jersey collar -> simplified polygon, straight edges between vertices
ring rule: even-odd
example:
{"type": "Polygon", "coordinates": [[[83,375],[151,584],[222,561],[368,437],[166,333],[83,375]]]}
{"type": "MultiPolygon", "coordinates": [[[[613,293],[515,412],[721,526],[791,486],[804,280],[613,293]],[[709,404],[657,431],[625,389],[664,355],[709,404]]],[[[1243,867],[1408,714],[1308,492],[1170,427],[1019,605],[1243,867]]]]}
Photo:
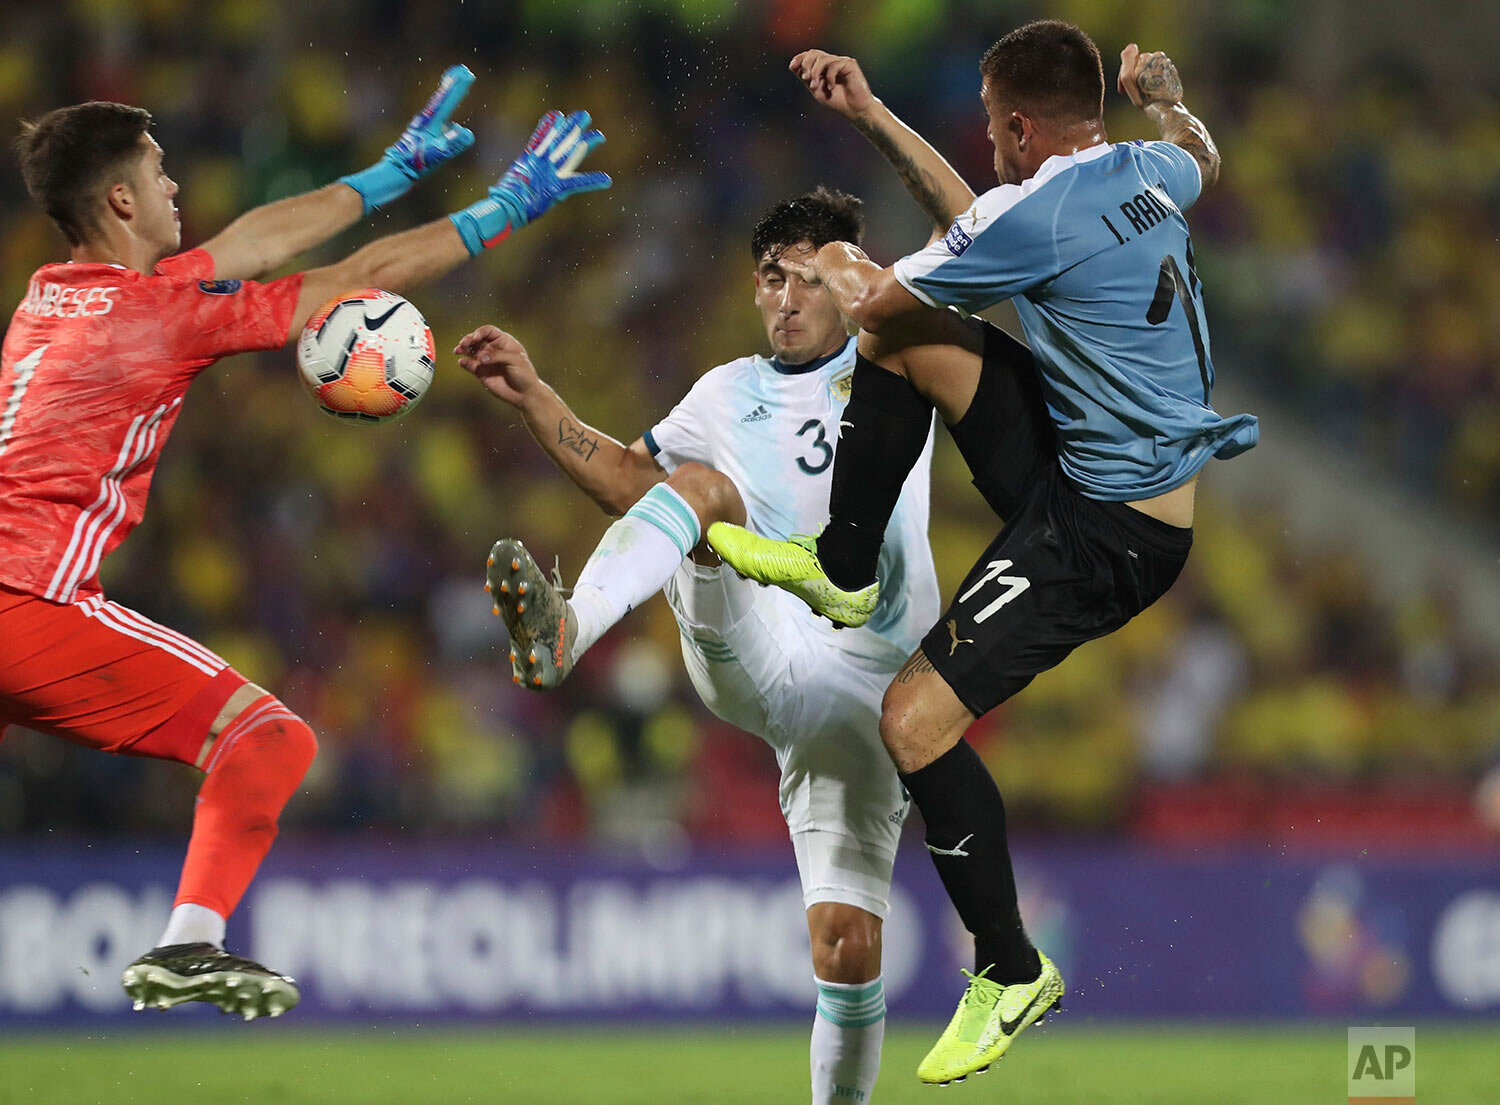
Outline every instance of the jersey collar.
{"type": "Polygon", "coordinates": [[[788,365],[774,357],[769,359],[769,363],[777,373],[784,375],[799,375],[816,371],[828,365],[845,354],[854,340],[852,336],[840,348],[825,356],[803,364],[795,365],[788,365]]]}
{"type": "Polygon", "coordinates": [[[1103,142],[1068,154],[1059,154],[1053,155],[1044,161],[1032,179],[1042,183],[1058,173],[1071,166],[1083,164],[1104,156],[1114,150],[1114,143],[1103,142]]]}

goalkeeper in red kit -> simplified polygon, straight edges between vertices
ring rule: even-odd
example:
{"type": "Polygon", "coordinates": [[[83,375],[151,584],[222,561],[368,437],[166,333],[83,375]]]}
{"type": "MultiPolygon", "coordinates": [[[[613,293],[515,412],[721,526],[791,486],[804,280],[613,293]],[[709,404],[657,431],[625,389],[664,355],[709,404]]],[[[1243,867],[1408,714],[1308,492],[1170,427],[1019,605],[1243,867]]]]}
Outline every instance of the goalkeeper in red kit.
{"type": "Polygon", "coordinates": [[[20,725],[106,752],[176,760],[205,772],[177,896],[159,944],[125,969],[123,982],[137,1009],[204,1000],[248,1019],[285,1012],[300,998],[294,980],[224,950],[225,927],[277,833],[278,817],[315,757],[316,737],[299,716],[202,645],[104,597],[98,581],[99,564],[141,520],[152,474],[189,386],[200,372],[227,354],[284,347],[323,302],[349,290],[373,285],[400,292],[432,280],[504,239],[568,195],[608,186],[607,175],[574,171],[601,138],[585,113],[545,115],[519,159],[479,202],[447,218],[376,241],[336,264],[264,283],[255,280],[402,194],[422,175],[468,148],[474,136],[450,118],[474,77],[459,65],[376,165],[316,191],[252,210],[200,247],[181,253],[176,191],[143,109],[99,101],[61,108],[24,127],[16,145],[28,191],[66,236],[72,259],[38,269],[9,327],[0,356],[0,727],[20,725]]]}

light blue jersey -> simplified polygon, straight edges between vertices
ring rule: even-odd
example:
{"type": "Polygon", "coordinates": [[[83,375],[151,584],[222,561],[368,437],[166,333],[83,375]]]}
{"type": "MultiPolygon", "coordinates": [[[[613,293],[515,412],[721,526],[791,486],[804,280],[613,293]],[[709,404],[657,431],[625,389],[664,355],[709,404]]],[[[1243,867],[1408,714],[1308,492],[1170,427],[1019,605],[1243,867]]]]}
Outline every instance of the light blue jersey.
{"type": "Polygon", "coordinates": [[[901,284],[930,306],[953,306],[975,315],[1012,297],[1043,382],[1048,408],[1058,430],[1062,470],[1084,495],[1101,500],[1140,500],[1160,495],[1186,483],[1213,456],[1227,459],[1252,447],[1258,441],[1258,421],[1248,413],[1223,419],[1209,406],[1214,377],[1206,319],[1184,212],[1201,191],[1201,172],[1189,153],[1172,144],[1158,141],[1105,144],[1046,160],[1037,174],[1021,185],[1003,185],[980,196],[940,240],[896,263],[895,274],[901,284]]]}
{"type": "MultiPolygon", "coordinates": [[[[663,420],[644,435],[646,446],[669,473],[690,460],[716,469],[734,481],[747,508],[749,529],[780,541],[795,533],[816,534],[827,524],[834,455],[842,415],[850,396],[857,343],[851,338],[835,355],[791,370],[761,355],[744,357],[709,370],[663,420]]],[[[882,595],[867,627],[906,654],[913,652],[939,612],[939,591],[928,538],[932,434],[923,453],[906,480],[886,532],[878,568],[882,595]]]]}

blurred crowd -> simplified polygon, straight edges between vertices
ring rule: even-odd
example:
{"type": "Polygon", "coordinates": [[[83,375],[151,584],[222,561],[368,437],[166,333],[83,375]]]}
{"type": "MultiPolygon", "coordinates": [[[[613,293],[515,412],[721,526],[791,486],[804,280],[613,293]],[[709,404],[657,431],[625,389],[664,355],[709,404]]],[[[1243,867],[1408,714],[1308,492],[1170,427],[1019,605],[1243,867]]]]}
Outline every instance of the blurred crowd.
{"type": "Polygon", "coordinates": [[[1452,510],[1500,535],[1493,522],[1500,500],[1500,119],[1489,91],[1412,88],[1410,80],[1374,79],[1309,103],[1288,88],[1260,87],[1247,98],[1226,141],[1233,167],[1205,210],[1213,286],[1217,339],[1238,363],[1254,364],[1261,383],[1311,421],[1332,443],[1368,454],[1390,476],[1418,491],[1440,496],[1452,510]]]}
{"type": "MultiPolygon", "coordinates": [[[[764,346],[751,301],[749,227],[766,204],[826,182],[866,197],[871,254],[886,262],[924,241],[924,225],[884,165],[841,120],[816,108],[783,69],[794,50],[818,43],[860,55],[877,91],[940,147],[977,189],[992,181],[975,65],[984,47],[1037,6],[878,0],[851,14],[835,3],[525,3],[482,5],[328,2],[302,10],[268,0],[76,0],[9,15],[0,51],[0,118],[95,97],[148,105],[181,193],[185,244],[203,240],[246,207],[327,182],[378,157],[447,63],[465,61],[480,78],[461,115],[478,135],[476,151],[314,256],[327,260],[371,237],[466,206],[502,171],[543,109],[588,107],[609,139],[594,159],[616,179],[610,192],[575,199],[443,283],[415,295],[443,351],[482,321],[513,330],[580,417],[629,442],[652,425],[706,368],[764,346]]],[[[563,695],[531,696],[511,686],[503,632],[482,591],[484,554],[497,536],[516,535],[574,576],[608,520],[553,471],[515,418],[444,358],[433,391],[407,420],[369,429],[326,420],[298,388],[289,352],[224,361],[198,382],[158,473],[147,520],[103,573],[112,598],[199,638],[302,713],[320,734],[322,753],[286,820],[307,830],[480,834],[631,846],[668,857],[693,842],[782,838],[771,752],[698,705],[681,669],[676,627],[662,602],[637,611],[583,661],[563,695]]],[[[1150,12],[1130,22],[1104,2],[1063,4],[1106,51],[1134,37],[1178,55],[1192,103],[1224,149],[1224,179],[1192,214],[1219,373],[1257,403],[1303,417],[1332,447],[1356,451],[1483,528],[1500,497],[1500,123],[1482,89],[1453,90],[1432,74],[1379,73],[1311,100],[1280,78],[1278,0],[1188,33],[1150,12]]],[[[1288,533],[1273,496],[1251,505],[1217,494],[1209,469],[1190,568],[1166,600],[1116,636],[1087,646],[973,731],[1021,822],[1098,830],[1131,826],[1146,793],[1228,777],[1264,788],[1428,785],[1461,797],[1500,753],[1500,666],[1441,583],[1395,603],[1377,596],[1357,547],[1309,548],[1288,533]]],[[[180,829],[189,815],[194,773],[95,755],[15,730],[0,746],[0,832],[180,829]]],[[[945,589],[955,585],[996,527],[946,440],[936,463],[932,541],[945,589]]],[[[0,299],[17,303],[29,272],[64,249],[11,170],[0,174],[0,299]]],[[[1154,137],[1143,117],[1112,103],[1107,118],[1113,138],[1154,137]]]]}

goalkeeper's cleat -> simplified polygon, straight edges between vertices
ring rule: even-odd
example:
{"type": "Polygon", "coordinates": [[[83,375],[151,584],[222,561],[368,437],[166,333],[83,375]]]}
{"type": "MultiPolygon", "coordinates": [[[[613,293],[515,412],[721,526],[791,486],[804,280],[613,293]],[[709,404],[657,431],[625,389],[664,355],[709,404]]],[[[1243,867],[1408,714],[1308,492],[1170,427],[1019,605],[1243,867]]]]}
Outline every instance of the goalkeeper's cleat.
{"type": "Polygon", "coordinates": [[[495,543],[487,563],[487,588],[496,613],[504,619],[511,638],[511,658],[514,682],[531,690],[541,691],[553,689],[565,679],[573,667],[572,647],[577,634],[577,618],[558,586],[546,577],[519,540],[506,538],[495,543]]]}
{"type": "Polygon", "coordinates": [[[1042,1020],[1049,1011],[1060,1008],[1065,988],[1061,975],[1051,960],[1040,952],[1041,972],[1035,980],[1003,986],[984,977],[988,969],[977,975],[964,971],[970,982],[949,1025],[918,1067],[918,1077],[923,1083],[943,1085],[963,1081],[970,1074],[985,1072],[991,1064],[1004,1056],[1016,1037],[1027,1027],[1042,1020]]]}
{"type": "Polygon", "coordinates": [[[760,583],[781,587],[802,600],[815,612],[828,618],[838,626],[859,627],[869,620],[879,599],[879,583],[874,582],[857,591],[846,591],[829,580],[817,555],[816,538],[796,534],[788,541],[774,541],[733,524],[716,522],[708,527],[707,540],[716,553],[739,574],[760,583]]]}
{"type": "Polygon", "coordinates": [[[212,944],[199,942],[156,947],[125,968],[121,981],[136,1011],[152,1008],[163,1011],[183,1002],[200,1001],[216,1005],[223,1013],[239,1015],[247,1021],[263,1016],[276,1017],[296,1006],[301,996],[294,980],[247,959],[231,955],[212,944]]]}

